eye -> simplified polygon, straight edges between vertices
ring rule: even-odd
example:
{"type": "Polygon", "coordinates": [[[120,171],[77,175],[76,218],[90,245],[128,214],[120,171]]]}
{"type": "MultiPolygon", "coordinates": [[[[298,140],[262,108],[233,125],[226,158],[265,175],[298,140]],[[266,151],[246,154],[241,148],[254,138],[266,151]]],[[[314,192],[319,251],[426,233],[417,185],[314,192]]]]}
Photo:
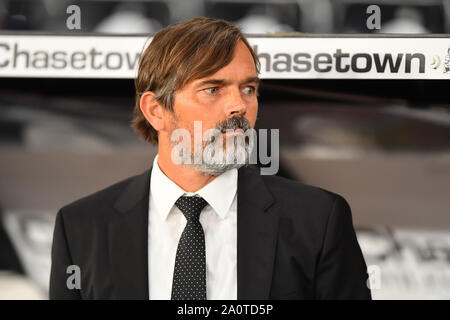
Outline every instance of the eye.
{"type": "Polygon", "coordinates": [[[244,88],[244,92],[248,95],[252,95],[254,94],[256,89],[255,88],[254,86],[247,86],[244,88]]]}
{"type": "Polygon", "coordinates": [[[217,93],[218,89],[218,87],[209,87],[211,88],[207,88],[202,91],[204,91],[208,94],[213,95],[217,93]]]}

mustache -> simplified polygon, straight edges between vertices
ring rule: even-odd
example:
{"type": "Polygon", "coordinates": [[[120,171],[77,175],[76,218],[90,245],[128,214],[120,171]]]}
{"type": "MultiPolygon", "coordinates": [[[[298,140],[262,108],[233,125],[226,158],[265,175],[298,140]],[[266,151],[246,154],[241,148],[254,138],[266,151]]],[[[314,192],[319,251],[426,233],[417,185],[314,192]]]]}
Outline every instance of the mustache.
{"type": "Polygon", "coordinates": [[[220,131],[220,132],[225,134],[226,130],[232,130],[241,129],[245,132],[246,130],[251,129],[251,126],[248,120],[241,116],[236,116],[238,117],[233,117],[219,123],[216,127],[216,129],[220,131]]]}

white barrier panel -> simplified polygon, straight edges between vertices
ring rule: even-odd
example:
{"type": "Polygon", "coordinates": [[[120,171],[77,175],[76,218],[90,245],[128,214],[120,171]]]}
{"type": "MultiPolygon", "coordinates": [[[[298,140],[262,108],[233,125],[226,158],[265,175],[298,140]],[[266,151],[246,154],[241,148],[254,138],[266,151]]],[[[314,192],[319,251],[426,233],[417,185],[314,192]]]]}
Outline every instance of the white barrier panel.
{"type": "MultiPolygon", "coordinates": [[[[424,37],[420,38],[406,37],[402,38],[382,37],[268,37],[248,37],[250,43],[257,53],[261,62],[261,78],[272,79],[450,79],[450,37],[424,37]]],[[[43,77],[66,78],[118,78],[131,79],[135,77],[140,54],[150,40],[144,36],[98,36],[76,35],[72,36],[62,35],[5,35],[0,35],[0,77],[43,77]]]]}

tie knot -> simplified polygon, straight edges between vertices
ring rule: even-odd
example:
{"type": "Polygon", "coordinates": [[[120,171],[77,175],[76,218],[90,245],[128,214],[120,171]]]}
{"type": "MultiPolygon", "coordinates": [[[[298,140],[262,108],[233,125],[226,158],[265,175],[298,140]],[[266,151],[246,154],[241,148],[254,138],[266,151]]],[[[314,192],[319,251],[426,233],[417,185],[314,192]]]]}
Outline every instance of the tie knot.
{"type": "Polygon", "coordinates": [[[203,209],[208,203],[202,197],[198,196],[181,196],[176,202],[175,204],[183,213],[188,221],[192,221],[199,220],[199,218],[200,214],[203,209]]]}

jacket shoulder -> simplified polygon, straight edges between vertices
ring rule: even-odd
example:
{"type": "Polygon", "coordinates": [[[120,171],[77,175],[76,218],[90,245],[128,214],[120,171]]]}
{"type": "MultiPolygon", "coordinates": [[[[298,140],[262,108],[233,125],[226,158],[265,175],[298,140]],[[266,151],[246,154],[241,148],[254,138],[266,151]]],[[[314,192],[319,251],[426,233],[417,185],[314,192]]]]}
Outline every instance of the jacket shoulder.
{"type": "Polygon", "coordinates": [[[86,215],[90,217],[97,215],[110,214],[114,207],[115,202],[129,185],[138,178],[143,178],[148,175],[148,170],[143,173],[126,178],[95,192],[74,201],[62,207],[59,211],[66,217],[71,217],[75,215],[80,218],[86,215]]]}
{"type": "Polygon", "coordinates": [[[279,208],[279,212],[282,217],[287,218],[291,221],[295,221],[309,227],[310,230],[315,230],[317,234],[321,234],[324,230],[330,217],[335,209],[346,208],[351,208],[345,198],[337,193],[331,191],[320,187],[307,184],[278,176],[261,176],[264,183],[277,204],[279,208]]]}
{"type": "Polygon", "coordinates": [[[333,204],[338,199],[346,201],[341,195],[326,189],[320,187],[307,184],[301,182],[278,176],[272,175],[266,175],[261,177],[272,194],[276,199],[280,198],[284,200],[291,199],[294,201],[300,201],[304,203],[312,202],[316,204],[323,204],[329,206],[333,204]]]}

